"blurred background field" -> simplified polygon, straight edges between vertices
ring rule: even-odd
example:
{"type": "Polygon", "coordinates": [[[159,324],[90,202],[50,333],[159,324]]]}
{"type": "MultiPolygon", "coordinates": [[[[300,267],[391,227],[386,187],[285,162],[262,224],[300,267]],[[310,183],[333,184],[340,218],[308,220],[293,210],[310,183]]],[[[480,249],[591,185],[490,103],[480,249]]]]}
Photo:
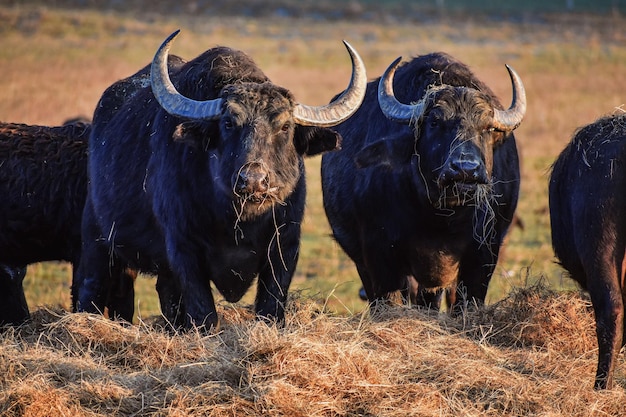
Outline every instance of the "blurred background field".
{"type": "MultiPolygon", "coordinates": [[[[448,52],[466,63],[491,86],[504,104],[510,103],[510,82],[503,64],[511,64],[523,78],[528,96],[528,115],[516,133],[523,160],[523,181],[518,212],[525,228],[512,230],[488,291],[488,304],[504,298],[514,287],[524,287],[542,279],[553,289],[575,288],[554,261],[550,240],[547,195],[547,183],[550,165],[577,127],[591,122],[601,116],[626,109],[626,3],[617,1],[472,2],[450,1],[335,1],[331,2],[259,1],[184,1],[176,2],[131,0],[0,1],[0,6],[2,45],[0,49],[0,117],[1,121],[54,125],[79,115],[90,117],[101,93],[108,85],[146,65],[162,40],[175,29],[183,30],[171,52],[189,59],[219,43],[247,51],[274,82],[290,89],[301,103],[322,104],[346,87],[351,67],[341,40],[346,39],[360,52],[367,66],[369,79],[377,77],[396,56],[409,57],[437,50],[448,52]]],[[[307,160],[308,193],[300,260],[292,288],[314,297],[340,315],[364,310],[365,304],[356,297],[361,283],[353,266],[330,236],[322,205],[319,175],[320,157],[307,160]]],[[[62,263],[45,263],[31,266],[24,285],[31,310],[43,305],[70,307],[71,267],[62,263]]],[[[153,279],[144,277],[137,281],[137,309],[143,317],[160,314],[153,279]]]]}

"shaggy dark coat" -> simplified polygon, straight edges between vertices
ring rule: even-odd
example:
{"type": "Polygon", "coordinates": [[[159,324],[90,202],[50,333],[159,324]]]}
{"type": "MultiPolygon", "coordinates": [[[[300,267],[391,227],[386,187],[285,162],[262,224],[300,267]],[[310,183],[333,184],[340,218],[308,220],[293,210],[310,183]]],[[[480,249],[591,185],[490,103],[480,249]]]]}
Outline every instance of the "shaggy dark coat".
{"type": "Polygon", "coordinates": [[[467,66],[440,52],[415,58],[397,69],[394,79],[395,96],[402,103],[418,102],[428,93],[424,116],[406,125],[389,120],[382,112],[377,99],[378,78],[369,83],[364,102],[356,114],[336,129],[343,136],[342,150],[324,155],[321,168],[324,205],[335,239],[355,263],[368,299],[372,301],[388,299],[393,292],[401,290],[416,303],[439,307],[441,290],[448,289],[449,302],[456,305],[464,301],[483,303],[497,261],[500,248],[516,208],[520,183],[518,155],[513,134],[489,128],[494,108],[502,108],[492,91],[472,74],[467,66]],[[456,282],[463,290],[462,297],[455,297],[456,282]],[[417,297],[415,281],[419,284],[420,292],[417,297]]]}
{"type": "MultiPolygon", "coordinates": [[[[0,123],[0,193],[3,197],[0,202],[0,324],[20,324],[30,316],[22,285],[28,264],[45,261],[67,261],[77,266],[80,258],[81,244],[81,220],[87,189],[87,163],[88,139],[91,127],[88,123],[75,122],[64,126],[53,127],[6,123],[0,123]]],[[[116,285],[123,285],[134,278],[133,273],[121,271],[122,275],[116,285]]]]}
{"type": "Polygon", "coordinates": [[[571,141],[561,153],[553,166],[549,187],[549,200],[553,249],[561,264],[581,287],[589,292],[595,313],[599,351],[599,356],[595,384],[598,389],[611,388],[613,384],[613,373],[619,352],[625,342],[624,337],[626,288],[624,284],[626,269],[626,215],[620,214],[626,205],[626,115],[621,114],[603,118],[577,131],[571,141]]]}
{"type": "Polygon", "coordinates": [[[78,303],[81,310],[94,311],[102,305],[108,282],[107,269],[111,261],[159,275],[157,285],[163,314],[176,326],[217,325],[217,315],[211,288],[211,282],[228,301],[238,301],[257,278],[256,312],[259,316],[282,320],[287,292],[298,258],[300,230],[305,201],[304,156],[336,148],[339,136],[329,129],[295,125],[291,115],[295,102],[289,91],[272,84],[250,58],[241,52],[217,46],[178,68],[169,67],[172,80],[180,94],[195,100],[223,99],[222,116],[216,120],[185,120],[168,114],[157,102],[150,87],[142,89],[111,116],[109,101],[119,86],[113,85],[102,97],[95,113],[90,144],[90,188],[83,221],[84,253],[76,285],[79,290],[78,303]],[[268,176],[257,180],[271,195],[268,199],[240,185],[255,182],[253,165],[267,170],[268,176]]]}
{"type": "MultiPolygon", "coordinates": [[[[77,269],[81,252],[81,222],[87,191],[88,139],[92,129],[89,120],[81,118],[67,120],[63,126],[54,127],[7,123],[0,123],[0,191],[4,198],[0,202],[0,290],[0,323],[19,324],[28,318],[29,314],[22,285],[28,264],[45,261],[68,261],[77,269]]],[[[111,274],[110,287],[105,296],[109,315],[132,320],[133,312],[133,282],[137,272],[111,264],[110,269],[111,274]]],[[[119,109],[124,101],[149,84],[150,67],[146,66],[136,73],[118,83],[118,88],[108,95],[107,110],[109,119],[119,109]]],[[[178,57],[173,55],[169,57],[169,66],[178,67],[184,62],[178,57]]],[[[76,310],[76,288],[72,286],[73,309],[76,310]]]]}

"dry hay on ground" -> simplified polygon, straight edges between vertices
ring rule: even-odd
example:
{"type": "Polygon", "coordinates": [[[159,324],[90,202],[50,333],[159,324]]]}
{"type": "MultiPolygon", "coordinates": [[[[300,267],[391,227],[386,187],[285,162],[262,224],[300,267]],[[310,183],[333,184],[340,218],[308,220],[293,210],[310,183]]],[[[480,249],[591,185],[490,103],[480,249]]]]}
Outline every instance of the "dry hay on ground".
{"type": "MultiPolygon", "coordinates": [[[[623,388],[597,393],[592,388],[596,357],[593,315],[586,300],[573,293],[558,294],[539,287],[515,291],[503,301],[456,318],[403,307],[386,308],[372,316],[365,314],[343,317],[327,314],[312,298],[292,297],[283,329],[254,320],[248,308],[225,306],[220,307],[223,325],[219,333],[208,336],[194,331],[178,335],[165,330],[159,317],[127,327],[95,315],[67,313],[61,310],[37,310],[31,323],[20,328],[6,330],[0,339],[0,414],[8,416],[91,415],[124,416],[130,415],[277,416],[453,416],[512,415],[561,416],[626,415],[626,396],[623,388]]],[[[618,386],[626,386],[622,363],[616,375],[618,386]]]]}

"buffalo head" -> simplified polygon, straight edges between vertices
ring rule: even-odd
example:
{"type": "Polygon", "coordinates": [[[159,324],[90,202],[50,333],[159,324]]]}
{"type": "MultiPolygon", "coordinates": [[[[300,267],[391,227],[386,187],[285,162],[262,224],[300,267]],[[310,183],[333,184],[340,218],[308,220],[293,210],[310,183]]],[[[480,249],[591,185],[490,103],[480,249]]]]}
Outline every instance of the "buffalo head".
{"type": "Polygon", "coordinates": [[[168,74],[167,57],[171,41],[179,32],[175,32],[164,41],[154,57],[151,72],[151,84],[155,97],[166,112],[185,121],[178,125],[174,133],[174,140],[196,143],[213,153],[214,157],[210,163],[220,165],[214,172],[219,172],[223,177],[213,179],[223,191],[232,193],[235,209],[240,220],[249,220],[265,212],[276,203],[281,204],[294,190],[301,176],[300,155],[311,155],[338,148],[341,136],[326,128],[338,124],[352,115],[358,108],[364,96],[367,81],[364,64],[358,54],[348,43],[344,42],[352,60],[353,69],[350,84],[343,94],[330,104],[318,108],[297,103],[289,91],[266,80],[262,82],[248,82],[239,80],[223,86],[218,98],[200,101],[186,97],[178,92],[168,74]]]}
{"type": "Polygon", "coordinates": [[[513,69],[507,66],[513,84],[513,99],[509,110],[501,110],[493,96],[476,88],[443,84],[430,86],[420,100],[413,104],[400,103],[395,97],[393,90],[393,76],[400,62],[400,57],[388,67],[380,80],[378,88],[378,99],[381,110],[389,120],[412,126],[414,137],[410,144],[406,139],[406,135],[399,135],[403,140],[396,140],[392,137],[385,138],[366,147],[357,156],[357,163],[362,166],[381,163],[396,166],[406,164],[411,157],[411,163],[417,171],[416,179],[425,185],[426,196],[436,208],[452,208],[460,206],[475,206],[477,201],[489,194],[492,183],[493,151],[522,121],[526,108],[526,97],[521,79],[513,69]]]}

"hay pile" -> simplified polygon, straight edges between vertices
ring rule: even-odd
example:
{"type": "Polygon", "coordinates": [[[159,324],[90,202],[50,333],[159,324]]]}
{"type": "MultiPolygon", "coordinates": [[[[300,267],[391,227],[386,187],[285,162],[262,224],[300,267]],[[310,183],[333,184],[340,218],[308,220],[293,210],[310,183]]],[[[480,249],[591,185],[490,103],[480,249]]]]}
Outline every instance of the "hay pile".
{"type": "MultiPolygon", "coordinates": [[[[557,294],[540,287],[516,291],[501,302],[455,318],[403,307],[384,308],[372,317],[366,314],[338,318],[325,312],[313,299],[292,297],[283,329],[255,321],[248,308],[221,306],[223,328],[213,336],[192,332],[176,335],[165,329],[159,317],[127,327],[98,316],[43,309],[35,312],[32,322],[18,329],[7,329],[0,338],[0,414],[4,416],[128,416],[132,415],[205,416],[440,416],[525,415],[558,416],[626,415],[626,396],[623,388],[597,393],[592,388],[596,362],[595,326],[588,302],[575,293],[557,294]]],[[[616,385],[626,387],[623,364],[618,365],[616,385]]]]}

